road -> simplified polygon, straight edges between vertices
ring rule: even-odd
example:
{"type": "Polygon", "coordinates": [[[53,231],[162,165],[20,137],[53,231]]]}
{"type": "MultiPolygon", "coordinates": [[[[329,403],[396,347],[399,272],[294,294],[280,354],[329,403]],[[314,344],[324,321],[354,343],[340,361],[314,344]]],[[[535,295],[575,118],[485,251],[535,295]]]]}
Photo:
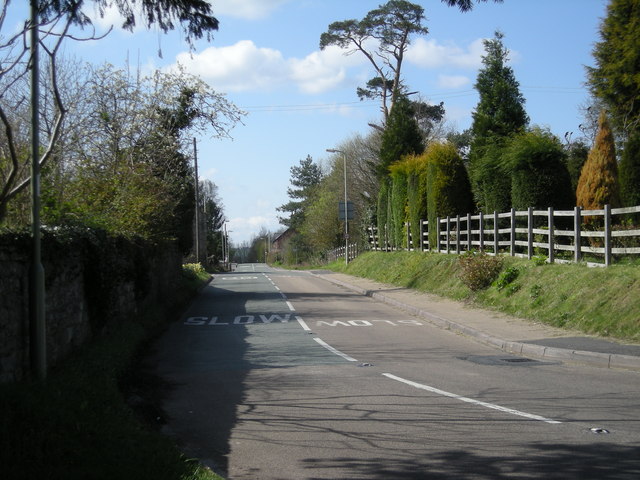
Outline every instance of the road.
{"type": "Polygon", "coordinates": [[[166,432],[175,436],[186,452],[234,480],[307,479],[481,479],[526,478],[563,479],[640,479],[640,377],[638,373],[568,365],[513,356],[450,332],[322,279],[322,274],[276,270],[262,264],[244,264],[231,273],[218,275],[159,341],[147,362],[170,386],[163,406],[167,416],[166,432]]]}

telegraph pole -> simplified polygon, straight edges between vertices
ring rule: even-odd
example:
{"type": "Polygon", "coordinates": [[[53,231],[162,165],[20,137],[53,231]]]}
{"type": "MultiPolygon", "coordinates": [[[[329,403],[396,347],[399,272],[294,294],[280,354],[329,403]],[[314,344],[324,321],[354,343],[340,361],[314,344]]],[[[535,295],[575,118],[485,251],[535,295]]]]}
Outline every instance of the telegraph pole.
{"type": "Polygon", "coordinates": [[[199,178],[198,174],[197,151],[196,139],[194,136],[193,141],[194,156],[195,176],[195,241],[196,259],[196,263],[200,263],[200,231],[199,208],[199,178]]]}
{"type": "Polygon", "coordinates": [[[32,207],[31,217],[32,223],[32,259],[30,279],[30,356],[32,373],[38,379],[43,381],[46,377],[46,339],[44,270],[41,260],[40,179],[40,166],[39,162],[40,154],[39,123],[39,62],[38,49],[39,43],[38,20],[39,0],[31,0],[30,52],[31,72],[31,185],[32,207]]]}

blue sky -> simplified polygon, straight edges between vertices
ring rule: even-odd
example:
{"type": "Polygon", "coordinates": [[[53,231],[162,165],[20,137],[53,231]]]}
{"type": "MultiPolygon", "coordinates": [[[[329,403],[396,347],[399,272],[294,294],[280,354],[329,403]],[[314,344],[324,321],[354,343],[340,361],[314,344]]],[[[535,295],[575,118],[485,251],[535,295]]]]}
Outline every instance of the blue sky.
{"type": "MultiPolygon", "coordinates": [[[[334,20],[359,19],[383,2],[379,0],[215,0],[211,2],[221,26],[211,43],[199,42],[191,55],[179,32],[166,35],[138,28],[132,33],[116,30],[99,42],[67,43],[67,53],[94,63],[106,62],[123,66],[127,59],[146,71],[155,68],[170,68],[179,62],[249,114],[232,132],[233,141],[198,137],[200,175],[218,185],[234,244],[250,240],[263,227],[272,231],[279,228],[276,208],[288,201],[286,192],[290,178],[290,168],[309,155],[321,163],[329,158],[326,148],[335,148],[355,134],[369,132],[368,123],[380,121],[379,103],[359,101],[354,90],[374,75],[371,68],[361,55],[346,56],[335,48],[319,51],[319,37],[334,20]]],[[[584,66],[593,64],[591,53],[606,8],[607,0],[504,0],[504,4],[478,3],[472,12],[463,13],[436,0],[416,0],[425,10],[429,35],[414,40],[403,67],[406,84],[431,103],[443,101],[450,127],[460,131],[469,127],[478,97],[473,87],[483,52],[481,39],[492,37],[496,29],[502,31],[532,124],[546,126],[562,138],[568,130],[578,137],[582,117],[579,106],[587,100],[584,66]]],[[[110,13],[98,25],[103,26],[118,20],[110,13]]]]}

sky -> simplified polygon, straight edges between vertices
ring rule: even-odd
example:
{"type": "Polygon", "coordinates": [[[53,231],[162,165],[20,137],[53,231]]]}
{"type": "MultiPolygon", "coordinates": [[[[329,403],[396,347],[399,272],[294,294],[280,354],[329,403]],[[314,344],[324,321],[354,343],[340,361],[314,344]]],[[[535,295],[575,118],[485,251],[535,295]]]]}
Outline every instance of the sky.
{"type": "MultiPolygon", "coordinates": [[[[140,28],[130,33],[117,28],[103,40],[88,42],[67,42],[64,54],[96,64],[107,62],[117,66],[137,63],[143,72],[175,68],[178,63],[202,79],[248,114],[231,132],[232,139],[217,139],[205,134],[197,138],[200,179],[212,180],[218,187],[233,245],[249,242],[262,228],[273,232],[280,229],[277,208],[289,201],[290,169],[309,155],[317,162],[325,165],[332,154],[325,152],[358,134],[365,135],[370,131],[369,123],[381,121],[380,104],[375,101],[360,102],[355,91],[375,74],[362,54],[347,55],[336,47],[319,50],[320,36],[334,20],[361,19],[384,1],[372,0],[212,0],[213,12],[221,23],[211,42],[198,41],[191,53],[180,32],[165,34],[140,28]]],[[[526,102],[525,106],[532,124],[545,127],[563,139],[566,132],[573,132],[573,138],[580,136],[581,108],[589,98],[585,82],[585,65],[593,65],[592,51],[608,0],[508,0],[476,4],[472,12],[463,13],[436,0],[414,0],[425,9],[427,35],[413,39],[402,68],[407,87],[431,103],[444,102],[448,127],[459,132],[469,127],[478,96],[473,87],[484,51],[482,42],[499,30],[504,34],[503,44],[510,50],[510,62],[526,102]]],[[[99,31],[112,24],[121,25],[111,9],[99,20],[90,6],[86,12],[94,17],[99,31]]]]}

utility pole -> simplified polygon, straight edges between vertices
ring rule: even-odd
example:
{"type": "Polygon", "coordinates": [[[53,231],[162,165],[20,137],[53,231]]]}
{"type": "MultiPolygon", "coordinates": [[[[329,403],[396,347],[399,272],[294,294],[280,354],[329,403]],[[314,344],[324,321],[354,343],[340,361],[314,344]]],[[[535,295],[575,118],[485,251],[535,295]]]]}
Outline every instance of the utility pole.
{"type": "Polygon", "coordinates": [[[200,263],[200,230],[199,207],[199,178],[198,174],[197,151],[196,139],[194,136],[193,141],[194,156],[195,178],[195,241],[196,259],[196,263],[200,263]]]}
{"type": "Polygon", "coordinates": [[[32,259],[30,281],[30,356],[32,373],[38,379],[43,381],[46,377],[46,339],[44,270],[41,260],[40,179],[40,166],[39,162],[40,154],[39,123],[39,57],[38,53],[39,45],[38,18],[39,0],[31,0],[30,50],[31,84],[31,185],[32,207],[31,217],[32,223],[32,259]]]}

